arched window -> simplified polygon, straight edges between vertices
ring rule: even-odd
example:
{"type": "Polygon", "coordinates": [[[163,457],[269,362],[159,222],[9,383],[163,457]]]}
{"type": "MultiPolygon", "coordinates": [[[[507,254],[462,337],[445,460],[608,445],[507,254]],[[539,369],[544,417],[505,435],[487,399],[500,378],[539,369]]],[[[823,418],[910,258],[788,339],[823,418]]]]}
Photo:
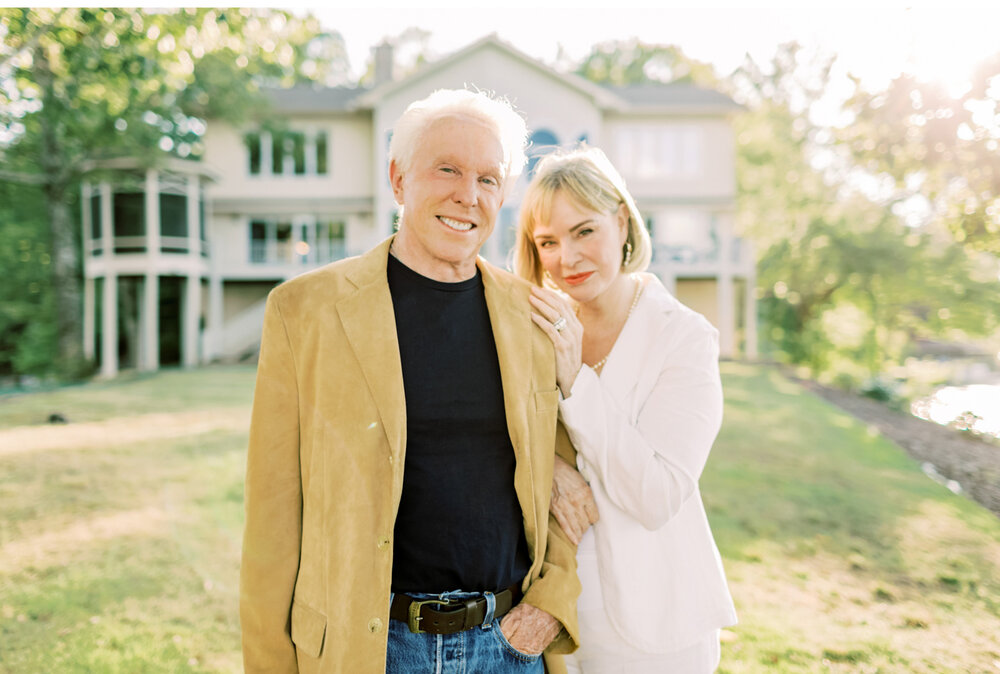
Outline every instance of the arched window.
{"type": "Polygon", "coordinates": [[[535,167],[539,159],[543,156],[551,152],[559,147],[559,142],[554,133],[546,129],[537,129],[529,136],[528,157],[528,175],[529,179],[533,176],[535,167]]]}

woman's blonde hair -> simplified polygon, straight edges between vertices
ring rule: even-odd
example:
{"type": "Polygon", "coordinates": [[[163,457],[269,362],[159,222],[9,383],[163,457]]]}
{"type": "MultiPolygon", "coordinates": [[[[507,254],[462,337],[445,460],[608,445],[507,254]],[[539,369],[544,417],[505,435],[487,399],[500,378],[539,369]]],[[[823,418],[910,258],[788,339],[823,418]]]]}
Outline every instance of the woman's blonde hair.
{"type": "Polygon", "coordinates": [[[538,163],[535,175],[527,189],[521,205],[513,261],[514,273],[537,285],[543,285],[543,270],[533,236],[536,224],[550,219],[553,198],[562,191],[580,206],[601,213],[616,212],[623,204],[628,212],[627,238],[622,250],[623,272],[628,273],[646,270],[651,258],[651,241],[643,219],[625,185],[625,181],[599,148],[582,146],[574,150],[557,152],[547,156],[538,163]],[[625,265],[626,249],[631,244],[631,256],[625,265]]]}

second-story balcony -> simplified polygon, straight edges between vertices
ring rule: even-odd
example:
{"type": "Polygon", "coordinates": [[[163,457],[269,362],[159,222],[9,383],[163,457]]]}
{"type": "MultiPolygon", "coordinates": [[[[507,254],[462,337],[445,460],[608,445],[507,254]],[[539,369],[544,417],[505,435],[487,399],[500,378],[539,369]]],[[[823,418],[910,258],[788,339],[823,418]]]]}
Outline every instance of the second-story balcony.
{"type": "Polygon", "coordinates": [[[258,240],[251,241],[250,248],[249,262],[254,265],[267,265],[311,267],[322,265],[342,258],[346,256],[346,245],[343,239],[326,242],[324,246],[314,246],[303,240],[296,241],[258,240]]]}
{"type": "Polygon", "coordinates": [[[741,276],[750,275],[755,267],[751,242],[742,238],[732,238],[730,242],[728,255],[723,255],[722,246],[718,244],[706,247],[687,245],[654,245],[651,267],[656,271],[669,269],[672,276],[716,276],[725,273],[741,276]]]}

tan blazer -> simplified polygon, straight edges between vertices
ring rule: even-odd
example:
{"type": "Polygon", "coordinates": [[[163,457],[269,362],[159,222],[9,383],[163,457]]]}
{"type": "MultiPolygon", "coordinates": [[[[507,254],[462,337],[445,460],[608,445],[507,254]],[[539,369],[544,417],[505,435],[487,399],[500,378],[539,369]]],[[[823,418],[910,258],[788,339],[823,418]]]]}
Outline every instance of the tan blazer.
{"type": "MultiPolygon", "coordinates": [[[[364,255],[334,263],[279,285],[268,298],[253,406],[245,492],[246,518],[240,584],[240,611],[245,669],[248,673],[315,672],[384,673],[393,550],[393,529],[401,492],[406,442],[405,400],[393,310],[385,273],[390,239],[364,255]]],[[[550,613],[566,627],[548,651],[569,653],[577,644],[576,601],[580,589],[575,570],[575,548],[548,516],[558,404],[553,351],[548,338],[530,322],[527,284],[479,259],[500,364],[509,431],[516,456],[514,487],[524,515],[524,529],[533,564],[523,583],[525,601],[550,613]]],[[[572,450],[563,445],[559,453],[569,456],[572,450]]]]}

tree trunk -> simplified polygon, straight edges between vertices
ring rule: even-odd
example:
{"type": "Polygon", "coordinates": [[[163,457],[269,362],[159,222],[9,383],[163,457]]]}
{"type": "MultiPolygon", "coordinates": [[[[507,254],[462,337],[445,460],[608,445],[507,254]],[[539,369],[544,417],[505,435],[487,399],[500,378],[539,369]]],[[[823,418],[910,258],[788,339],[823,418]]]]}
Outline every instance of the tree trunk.
{"type": "Polygon", "coordinates": [[[43,109],[39,116],[41,148],[40,164],[44,177],[43,189],[51,236],[51,262],[58,348],[57,368],[60,375],[75,378],[83,369],[82,330],[82,286],[75,225],[69,201],[71,184],[68,178],[68,161],[61,150],[58,130],[60,109],[54,91],[54,80],[44,49],[34,50],[36,80],[43,92],[43,109]]]}

